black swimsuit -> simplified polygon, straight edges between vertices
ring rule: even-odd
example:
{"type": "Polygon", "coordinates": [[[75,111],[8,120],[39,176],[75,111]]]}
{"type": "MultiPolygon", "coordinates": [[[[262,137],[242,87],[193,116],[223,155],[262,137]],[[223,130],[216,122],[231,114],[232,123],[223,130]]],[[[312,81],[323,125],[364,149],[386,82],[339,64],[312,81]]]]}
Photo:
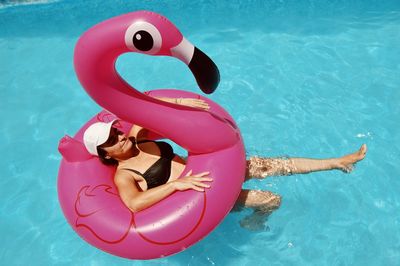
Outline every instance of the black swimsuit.
{"type": "MultiPolygon", "coordinates": [[[[160,157],[151,167],[146,170],[143,174],[136,170],[127,168],[123,168],[120,170],[126,170],[131,171],[141,176],[146,180],[148,189],[149,189],[165,184],[169,179],[171,172],[171,162],[175,155],[171,146],[171,145],[165,142],[158,142],[154,141],[160,150],[160,157]]],[[[138,144],[152,141],[150,140],[137,141],[138,144]]]]}

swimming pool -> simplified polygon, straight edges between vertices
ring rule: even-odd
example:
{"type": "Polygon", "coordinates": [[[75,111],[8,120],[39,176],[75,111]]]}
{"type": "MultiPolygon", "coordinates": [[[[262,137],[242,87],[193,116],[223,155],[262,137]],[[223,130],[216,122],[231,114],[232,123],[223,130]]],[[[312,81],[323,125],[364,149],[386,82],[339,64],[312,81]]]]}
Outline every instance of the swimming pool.
{"type": "MultiPolygon", "coordinates": [[[[237,1],[203,0],[199,2],[121,1],[54,1],[47,3],[8,6],[0,2],[0,109],[3,119],[0,135],[3,158],[0,162],[1,228],[0,261],[5,265],[133,265],[368,265],[400,265],[400,165],[399,123],[400,119],[400,48],[400,3],[396,1],[288,1],[237,1]],[[250,214],[249,210],[232,213],[205,239],[181,253],[167,258],[142,262],[125,260],[99,251],[80,239],[66,222],[58,204],[56,182],[60,156],[57,150],[58,141],[65,134],[72,134],[100,109],[86,94],[76,79],[72,64],[73,49],[78,37],[89,27],[107,18],[139,9],[148,9],[163,14],[176,24],[187,38],[213,58],[221,73],[221,82],[218,91],[210,97],[225,107],[236,119],[242,131],[249,155],[276,156],[283,155],[313,157],[337,156],[355,150],[364,142],[370,147],[367,156],[349,176],[336,171],[249,181],[245,188],[270,190],[283,196],[282,206],[265,221],[265,228],[255,232],[242,229],[238,222],[250,214]]],[[[185,65],[171,58],[156,58],[127,53],[119,59],[117,66],[123,77],[140,90],[173,87],[197,92],[195,80],[185,65]]]]}

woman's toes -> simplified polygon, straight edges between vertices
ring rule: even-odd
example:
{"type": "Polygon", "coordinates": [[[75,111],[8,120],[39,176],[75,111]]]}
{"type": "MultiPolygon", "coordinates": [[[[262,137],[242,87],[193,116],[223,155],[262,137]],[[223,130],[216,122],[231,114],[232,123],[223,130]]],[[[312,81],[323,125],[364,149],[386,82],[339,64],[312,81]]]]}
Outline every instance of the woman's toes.
{"type": "Polygon", "coordinates": [[[358,152],[361,157],[363,158],[361,158],[362,160],[365,156],[367,152],[367,145],[365,144],[363,144],[359,150],[359,152],[358,152]]]}

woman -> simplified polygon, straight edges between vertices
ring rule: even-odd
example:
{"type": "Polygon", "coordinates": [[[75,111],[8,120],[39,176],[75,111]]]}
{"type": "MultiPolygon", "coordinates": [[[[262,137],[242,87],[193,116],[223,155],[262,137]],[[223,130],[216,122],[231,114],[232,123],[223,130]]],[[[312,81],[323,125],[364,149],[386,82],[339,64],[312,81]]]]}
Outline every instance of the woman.
{"type": "MultiPolygon", "coordinates": [[[[134,125],[127,136],[113,126],[115,121],[107,123],[99,122],[90,126],[84,133],[84,144],[90,154],[98,156],[103,163],[117,166],[114,181],[118,189],[121,198],[125,205],[133,212],[138,212],[160,201],[176,191],[181,191],[192,189],[201,192],[210,187],[212,180],[208,172],[196,173],[189,171],[185,177],[178,179],[185,167],[185,160],[174,153],[171,147],[168,143],[160,141],[151,141],[147,139],[148,130],[134,125]]],[[[359,150],[354,153],[339,158],[327,159],[283,158],[270,158],[250,157],[247,163],[246,180],[253,178],[263,178],[274,175],[286,175],[336,169],[346,172],[350,172],[353,165],[364,158],[367,150],[365,143],[359,150]]],[[[266,213],[280,206],[280,197],[268,191],[242,190],[235,207],[250,207],[256,210],[266,213]]],[[[209,106],[206,102],[200,99],[182,98],[177,99],[171,98],[158,98],[161,100],[178,104],[208,110],[209,106]]]]}

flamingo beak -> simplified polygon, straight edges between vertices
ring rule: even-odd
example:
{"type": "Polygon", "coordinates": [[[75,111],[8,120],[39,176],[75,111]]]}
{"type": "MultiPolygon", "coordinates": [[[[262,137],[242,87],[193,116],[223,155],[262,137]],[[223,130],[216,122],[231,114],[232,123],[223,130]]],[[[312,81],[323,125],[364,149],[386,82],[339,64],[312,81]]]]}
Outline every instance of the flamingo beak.
{"type": "Polygon", "coordinates": [[[199,49],[191,44],[187,39],[183,38],[181,43],[171,49],[171,55],[183,61],[187,65],[188,65],[194,76],[200,88],[204,93],[209,94],[214,92],[218,85],[220,80],[220,76],[219,71],[217,67],[213,61],[204,53],[199,49]]]}

